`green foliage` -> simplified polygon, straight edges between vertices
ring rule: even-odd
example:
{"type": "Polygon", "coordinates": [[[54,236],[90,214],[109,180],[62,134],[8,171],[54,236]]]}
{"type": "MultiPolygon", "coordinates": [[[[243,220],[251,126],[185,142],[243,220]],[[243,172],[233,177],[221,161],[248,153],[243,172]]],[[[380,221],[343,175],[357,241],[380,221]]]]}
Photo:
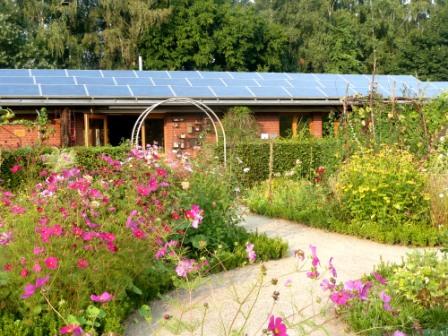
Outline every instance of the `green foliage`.
{"type": "Polygon", "coordinates": [[[388,281],[386,287],[374,281],[374,285],[369,296],[369,300],[363,302],[358,300],[352,301],[350,305],[343,309],[341,316],[345,319],[353,330],[363,335],[381,336],[388,332],[400,330],[410,335],[443,335],[443,331],[448,329],[448,312],[446,288],[448,260],[446,255],[439,256],[434,252],[416,253],[409,254],[400,265],[380,265],[380,272],[388,281]],[[391,304],[393,311],[389,312],[383,309],[383,304],[377,293],[384,290],[392,296],[391,304]]]}
{"type": "Polygon", "coordinates": [[[258,131],[258,126],[255,117],[252,112],[248,107],[240,106],[242,107],[234,107],[228,110],[222,119],[222,122],[226,135],[227,144],[230,146],[244,142],[252,141],[257,139],[258,131]]]}
{"type": "MultiPolygon", "coordinates": [[[[332,138],[322,139],[315,139],[311,138],[302,140],[298,139],[282,140],[274,141],[273,160],[273,169],[274,175],[280,175],[295,169],[297,178],[303,177],[311,179],[315,178],[315,170],[322,165],[326,170],[326,174],[330,174],[335,171],[342,158],[342,148],[337,140],[332,138]]],[[[232,160],[229,164],[232,171],[238,180],[245,186],[250,186],[256,183],[267,179],[269,175],[269,142],[258,141],[260,142],[246,143],[239,144],[233,147],[229,155],[232,160]]],[[[218,153],[223,149],[217,148],[218,153]]]]}
{"type": "Polygon", "coordinates": [[[425,181],[424,175],[418,171],[414,157],[407,152],[384,146],[378,153],[368,152],[353,155],[341,168],[337,178],[336,187],[337,195],[342,211],[346,213],[351,221],[361,223],[368,222],[375,223],[386,231],[397,226],[404,226],[411,223],[427,226],[430,222],[429,211],[429,195],[424,193],[425,181]]]}

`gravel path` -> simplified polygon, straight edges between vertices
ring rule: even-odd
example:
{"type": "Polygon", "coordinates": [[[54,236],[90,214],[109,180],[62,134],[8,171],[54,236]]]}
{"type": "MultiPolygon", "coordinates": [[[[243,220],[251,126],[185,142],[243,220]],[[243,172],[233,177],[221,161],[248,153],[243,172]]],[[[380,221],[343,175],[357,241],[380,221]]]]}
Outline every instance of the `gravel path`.
{"type": "MultiPolygon", "coordinates": [[[[342,281],[359,278],[362,274],[371,272],[374,266],[382,260],[388,262],[398,262],[410,249],[406,247],[385,245],[348,236],[323,231],[285,220],[274,219],[251,214],[245,216],[243,226],[250,230],[285,239],[290,246],[290,257],[265,263],[267,270],[264,283],[260,288],[260,293],[252,310],[252,317],[244,328],[244,332],[235,335],[259,336],[267,325],[266,320],[273,307],[272,293],[276,290],[281,293],[273,309],[273,314],[294,316],[293,320],[297,322],[312,317],[310,321],[300,324],[305,330],[312,331],[312,335],[350,335],[342,323],[334,318],[326,296],[319,287],[318,282],[307,279],[304,273],[296,271],[299,264],[292,251],[300,248],[308,254],[310,244],[317,246],[318,256],[324,266],[330,257],[334,258],[334,264],[338,272],[338,279],[342,281]],[[326,333],[315,325],[325,322],[326,333]],[[278,278],[277,286],[271,283],[272,278],[278,278]],[[320,296],[323,302],[317,303],[315,298],[320,296]],[[307,306],[300,313],[304,316],[299,316],[298,309],[307,306]],[[291,286],[285,286],[286,279],[290,282],[291,286]],[[322,310],[327,310],[327,314],[323,317],[322,310]]],[[[260,277],[260,265],[253,265],[208,277],[205,282],[195,289],[191,296],[185,291],[172,292],[167,298],[152,303],[153,323],[148,325],[137,313],[129,318],[126,330],[126,336],[173,335],[164,328],[159,327],[166,322],[163,317],[165,313],[178,317],[182,315],[182,321],[186,321],[185,328],[176,334],[217,336],[230,334],[228,329],[238,307],[237,300],[253,290],[259,290],[254,284],[260,277]],[[204,303],[209,304],[202,334],[199,326],[205,310],[204,303]],[[184,329],[191,327],[190,332],[184,329]]],[[[240,316],[235,321],[232,329],[239,329],[245,321],[240,316]]],[[[255,299],[255,293],[242,308],[248,312],[255,299]]],[[[301,335],[298,331],[288,331],[288,336],[301,335]]],[[[176,320],[172,319],[168,322],[174,326],[176,320]]]]}

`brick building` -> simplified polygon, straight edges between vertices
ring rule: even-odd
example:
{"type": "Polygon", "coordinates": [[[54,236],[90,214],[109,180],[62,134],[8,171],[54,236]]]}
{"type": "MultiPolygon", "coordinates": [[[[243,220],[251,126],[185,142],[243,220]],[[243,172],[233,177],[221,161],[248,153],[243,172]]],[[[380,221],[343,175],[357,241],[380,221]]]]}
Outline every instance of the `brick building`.
{"type": "MultiPolygon", "coordinates": [[[[89,70],[49,70],[3,69],[0,73],[0,107],[12,109],[18,119],[35,119],[37,110],[45,106],[48,112],[52,131],[45,143],[56,146],[72,146],[77,145],[94,146],[107,144],[118,145],[122,140],[130,138],[132,128],[139,115],[147,108],[158,102],[174,97],[188,97],[204,103],[221,117],[233,106],[249,106],[255,114],[261,138],[265,139],[297,133],[298,127],[308,129],[311,135],[323,137],[323,124],[330,113],[342,113],[344,97],[365,96],[374,88],[376,92],[386,98],[392,97],[398,101],[421,95],[431,97],[448,88],[448,83],[432,82],[422,82],[411,76],[374,76],[374,83],[369,75],[308,74],[296,73],[266,73],[175,71],[89,70]]],[[[143,127],[141,140],[145,144],[159,143],[168,153],[179,150],[192,150],[200,145],[200,138],[210,127],[206,116],[193,105],[175,102],[161,106],[150,114],[143,127]]],[[[13,148],[32,145],[39,139],[39,131],[34,127],[23,125],[0,125],[0,148],[13,148]]]]}

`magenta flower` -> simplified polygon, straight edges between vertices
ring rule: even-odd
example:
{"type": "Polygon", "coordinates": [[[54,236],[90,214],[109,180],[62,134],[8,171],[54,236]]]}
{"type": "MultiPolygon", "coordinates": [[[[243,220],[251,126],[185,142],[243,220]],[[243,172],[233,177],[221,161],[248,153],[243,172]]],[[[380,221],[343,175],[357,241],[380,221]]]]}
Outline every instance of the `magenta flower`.
{"type": "Polygon", "coordinates": [[[37,261],[33,266],[32,268],[33,272],[38,273],[42,271],[42,269],[39,263],[37,261]]]}
{"type": "Polygon", "coordinates": [[[85,259],[78,259],[77,263],[77,267],[80,269],[86,269],[89,265],[88,261],[85,259]]]}
{"type": "Polygon", "coordinates": [[[311,279],[316,279],[318,278],[320,274],[315,267],[312,267],[311,270],[306,273],[306,276],[311,279]]]}
{"type": "Polygon", "coordinates": [[[359,293],[359,297],[361,301],[365,301],[368,299],[368,295],[370,290],[373,285],[374,284],[370,281],[364,283],[362,287],[360,292],[359,293]]]}
{"type": "Polygon", "coordinates": [[[187,277],[188,274],[196,270],[195,261],[192,259],[185,259],[180,261],[176,267],[176,272],[178,276],[183,277],[187,277]]]}
{"type": "Polygon", "coordinates": [[[373,272],[372,274],[373,276],[380,284],[385,285],[387,284],[387,280],[381,276],[382,275],[377,272],[373,272]]]}
{"type": "Polygon", "coordinates": [[[309,245],[310,251],[311,249],[312,259],[312,264],[315,268],[316,267],[320,264],[320,261],[318,257],[317,256],[317,247],[312,245],[309,245]]]}
{"type": "Polygon", "coordinates": [[[15,165],[10,168],[11,173],[15,174],[16,173],[20,171],[21,169],[22,171],[22,166],[18,165],[15,165]]]}
{"type": "Polygon", "coordinates": [[[33,250],[33,254],[36,255],[38,255],[44,252],[44,248],[42,247],[35,247],[33,250]]]}
{"type": "Polygon", "coordinates": [[[283,321],[281,317],[276,317],[273,315],[271,315],[268,326],[268,330],[271,332],[273,336],[288,336],[287,332],[287,328],[283,321]]]}
{"type": "Polygon", "coordinates": [[[347,303],[351,298],[351,294],[348,292],[344,290],[340,290],[333,293],[330,296],[331,301],[335,303],[335,304],[339,306],[347,304],[347,303]]]}
{"type": "Polygon", "coordinates": [[[113,297],[110,293],[106,292],[101,293],[103,294],[98,295],[92,294],[90,297],[92,301],[102,303],[106,303],[112,300],[113,298],[113,297]]]}
{"type": "Polygon", "coordinates": [[[25,213],[26,209],[17,205],[13,205],[10,209],[11,213],[18,215],[25,213]]]}
{"type": "Polygon", "coordinates": [[[256,252],[254,250],[254,244],[247,242],[246,245],[246,250],[249,261],[250,262],[252,263],[255,262],[256,258],[256,252]]]}
{"type": "Polygon", "coordinates": [[[143,230],[139,229],[136,229],[132,230],[132,232],[135,238],[140,239],[144,239],[145,237],[145,232],[143,230]]]}
{"type": "Polygon", "coordinates": [[[35,294],[36,288],[34,284],[26,284],[24,288],[24,291],[21,297],[22,299],[26,299],[30,297],[35,294]]]}
{"type": "Polygon", "coordinates": [[[384,310],[388,311],[392,311],[392,308],[390,304],[391,300],[391,297],[383,291],[379,294],[380,299],[383,301],[383,306],[384,310]]]}
{"type": "Polygon", "coordinates": [[[35,282],[35,287],[36,289],[39,288],[43,287],[49,280],[49,276],[48,275],[46,276],[41,278],[37,278],[35,282]]]}
{"type": "Polygon", "coordinates": [[[8,231],[10,232],[4,232],[0,233],[0,245],[6,246],[7,245],[11,242],[12,238],[12,232],[8,231]]]}
{"type": "Polygon", "coordinates": [[[321,282],[320,287],[323,289],[321,290],[328,291],[326,290],[333,291],[335,288],[335,284],[331,282],[327,279],[325,279],[321,282]]]}
{"type": "Polygon", "coordinates": [[[406,334],[398,330],[396,330],[393,334],[392,336],[407,336],[406,334]]]}
{"type": "Polygon", "coordinates": [[[58,259],[55,257],[49,257],[45,259],[45,264],[47,268],[53,270],[58,268],[58,259]]]}
{"type": "Polygon", "coordinates": [[[192,221],[192,227],[196,229],[197,229],[199,225],[202,221],[203,219],[202,214],[201,216],[202,211],[198,205],[192,205],[191,209],[186,211],[185,216],[192,221]]]}
{"type": "Polygon", "coordinates": [[[329,260],[328,267],[329,270],[331,275],[335,278],[337,277],[337,272],[332,262],[333,262],[333,258],[332,256],[329,260]]]}
{"type": "Polygon", "coordinates": [[[67,334],[71,334],[74,336],[81,336],[84,332],[82,328],[78,325],[74,324],[69,324],[71,325],[67,325],[60,328],[59,332],[63,335],[67,334]]]}

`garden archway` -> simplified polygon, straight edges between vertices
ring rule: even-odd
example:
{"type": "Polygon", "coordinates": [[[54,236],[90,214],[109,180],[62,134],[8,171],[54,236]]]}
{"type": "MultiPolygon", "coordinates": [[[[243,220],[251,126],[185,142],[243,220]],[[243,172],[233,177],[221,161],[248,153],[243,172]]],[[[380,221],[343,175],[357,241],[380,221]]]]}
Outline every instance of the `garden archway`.
{"type": "Polygon", "coordinates": [[[165,104],[176,103],[185,103],[196,106],[199,110],[205,113],[208,118],[211,122],[215,133],[216,143],[219,144],[219,134],[217,124],[222,134],[223,142],[223,157],[224,165],[226,165],[227,150],[226,145],[226,136],[224,128],[219,118],[213,110],[203,103],[199,101],[189,98],[170,98],[163,101],[156,103],[149,107],[140,114],[135,123],[132,130],[131,137],[131,144],[135,147],[139,147],[139,140],[142,128],[146,119],[156,108],[165,104]]]}

